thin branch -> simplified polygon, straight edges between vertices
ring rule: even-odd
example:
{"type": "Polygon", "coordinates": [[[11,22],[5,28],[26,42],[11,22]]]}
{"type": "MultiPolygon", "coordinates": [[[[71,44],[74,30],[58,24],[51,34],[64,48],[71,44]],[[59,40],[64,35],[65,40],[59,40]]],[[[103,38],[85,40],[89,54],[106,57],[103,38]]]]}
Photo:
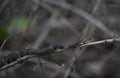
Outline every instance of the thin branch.
{"type": "Polygon", "coordinates": [[[59,52],[64,51],[69,49],[73,49],[77,47],[78,46],[80,46],[80,48],[89,46],[101,44],[105,43],[105,44],[109,43],[113,43],[118,42],[116,43],[120,42],[120,39],[108,39],[99,41],[91,42],[87,41],[89,40],[79,41],[79,42],[67,45],[61,44],[50,45],[49,47],[42,49],[26,49],[18,51],[13,52],[6,56],[4,56],[4,57],[0,59],[0,69],[2,70],[8,68],[17,64],[26,59],[33,57],[43,56],[49,54],[56,52],[59,52]]]}
{"type": "Polygon", "coordinates": [[[88,43],[81,46],[79,47],[85,47],[95,45],[106,43],[106,44],[109,43],[120,42],[120,39],[108,39],[104,40],[98,41],[88,43]]]}
{"type": "MultiPolygon", "coordinates": [[[[80,37],[80,32],[76,29],[75,28],[72,24],[72,23],[69,22],[66,18],[62,17],[60,18],[62,19],[57,20],[57,18],[55,18],[56,22],[57,22],[61,25],[59,26],[64,26],[64,25],[70,29],[77,37],[80,37]]],[[[41,6],[49,11],[49,12],[54,13],[54,11],[58,11],[56,12],[60,13],[58,9],[52,7],[44,1],[40,4],[39,5],[41,6]]],[[[35,4],[38,4],[36,1],[32,0],[35,4]]],[[[58,24],[53,24],[56,26],[58,24]]],[[[59,15],[60,15],[60,14],[59,13],[59,15]]]]}
{"type": "MultiPolygon", "coordinates": [[[[86,49],[87,48],[83,48],[83,49],[79,51],[79,54],[77,50],[75,53],[77,56],[73,56],[73,58],[69,61],[72,61],[68,64],[70,64],[68,68],[66,70],[66,74],[65,72],[64,78],[67,78],[69,75],[71,71],[71,69],[76,59],[81,56],[86,49]]],[[[85,38],[86,35],[89,36],[93,34],[95,28],[91,26],[90,27],[91,23],[89,22],[88,22],[85,28],[86,29],[82,31],[84,31],[82,38],[85,38]],[[88,34],[87,35],[87,33],[88,33],[88,34]]],[[[97,2],[93,9],[92,14],[93,15],[97,14],[95,13],[97,12],[102,0],[97,0],[97,2]]]]}
{"type": "Polygon", "coordinates": [[[80,50],[80,48],[77,48],[75,52],[75,54],[72,58],[69,63],[69,66],[66,67],[68,67],[65,71],[67,72],[65,73],[63,78],[67,78],[69,75],[71,71],[71,69],[76,59],[81,56],[84,52],[86,48],[84,48],[80,50]],[[76,54],[77,54],[77,55],[76,56],[76,54]]]}
{"type": "MultiPolygon", "coordinates": [[[[92,25],[91,27],[92,24],[89,22],[88,22],[85,27],[83,31],[83,40],[88,32],[89,36],[91,36],[95,29],[92,25]],[[91,31],[90,32],[90,30],[91,30],[91,31]]],[[[96,12],[97,13],[99,8],[102,1],[103,0],[97,0],[94,7],[93,6],[92,14],[90,15],[95,16],[96,16],[96,12]]]]}
{"type": "Polygon", "coordinates": [[[86,12],[85,11],[81,9],[71,5],[67,3],[61,1],[57,2],[56,1],[44,0],[47,2],[51,4],[53,4],[61,7],[69,10],[81,16],[93,24],[97,26],[95,27],[97,27],[103,31],[107,34],[112,37],[113,36],[113,32],[106,27],[108,26],[106,26],[100,21],[86,12]]]}
{"type": "Polygon", "coordinates": [[[8,37],[5,39],[0,47],[0,51],[1,51],[3,47],[9,38],[11,36],[8,37]]]}
{"type": "Polygon", "coordinates": [[[50,26],[45,26],[40,34],[33,44],[31,48],[38,49],[38,48],[42,43],[48,35],[51,29],[50,26]]]}
{"type": "Polygon", "coordinates": [[[1,6],[0,7],[0,15],[1,13],[8,4],[10,0],[5,0],[1,6]]]}

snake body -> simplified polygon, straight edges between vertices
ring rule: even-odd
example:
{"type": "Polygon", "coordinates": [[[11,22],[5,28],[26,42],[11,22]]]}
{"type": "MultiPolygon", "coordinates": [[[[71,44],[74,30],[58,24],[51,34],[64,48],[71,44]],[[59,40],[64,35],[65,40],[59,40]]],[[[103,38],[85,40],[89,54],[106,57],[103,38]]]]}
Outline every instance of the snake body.
{"type": "Polygon", "coordinates": [[[64,51],[66,49],[73,49],[77,46],[79,46],[88,42],[89,42],[88,38],[87,40],[81,41],[76,42],[68,45],[66,45],[63,43],[57,43],[49,46],[49,47],[41,49],[25,49],[17,51],[12,52],[6,56],[0,58],[0,70],[2,70],[15,65],[18,63],[20,63],[26,59],[30,58],[31,57],[38,56],[42,57],[40,56],[46,56],[44,55],[50,54],[55,52],[64,51]]]}

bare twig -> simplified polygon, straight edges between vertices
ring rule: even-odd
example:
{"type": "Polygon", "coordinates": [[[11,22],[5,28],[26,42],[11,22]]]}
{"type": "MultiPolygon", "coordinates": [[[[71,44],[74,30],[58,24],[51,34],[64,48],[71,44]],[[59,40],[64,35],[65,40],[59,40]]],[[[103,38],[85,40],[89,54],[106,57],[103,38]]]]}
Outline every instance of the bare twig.
{"type": "Polygon", "coordinates": [[[93,24],[97,26],[95,27],[97,27],[103,31],[107,34],[112,37],[113,36],[113,32],[108,29],[107,26],[106,26],[100,21],[89,14],[83,10],[79,8],[76,7],[64,2],[59,1],[59,2],[47,0],[44,1],[46,1],[51,4],[52,4],[62,7],[71,11],[81,16],[93,24]]]}
{"type": "Polygon", "coordinates": [[[0,51],[1,51],[3,47],[9,38],[11,36],[8,37],[5,39],[0,47],[0,51]]]}
{"type": "Polygon", "coordinates": [[[65,71],[67,72],[65,73],[63,78],[67,78],[69,75],[71,71],[71,69],[76,59],[82,55],[86,48],[84,48],[80,50],[80,48],[77,48],[75,52],[75,54],[70,61],[68,66],[66,67],[68,67],[65,71]],[[77,55],[76,56],[76,54],[77,54],[77,55]]]}
{"type": "MultiPolygon", "coordinates": [[[[67,78],[69,75],[71,71],[71,69],[75,61],[79,56],[80,58],[81,53],[82,55],[83,53],[84,52],[86,48],[85,48],[80,51],[78,52],[80,52],[79,54],[76,50],[75,54],[78,56],[72,56],[74,57],[70,60],[71,62],[70,61],[70,66],[69,66],[67,70],[66,68],[66,74],[65,72],[64,78],[67,78]]],[[[94,27],[90,26],[91,24],[92,23],[88,22],[85,28],[86,29],[82,31],[84,31],[83,34],[82,38],[84,39],[86,35],[88,36],[92,35],[92,34],[94,31],[94,27]],[[88,34],[87,35],[87,33],[88,33],[88,34]]],[[[97,2],[93,9],[92,14],[93,15],[95,15],[99,7],[102,0],[97,0],[97,2]]]]}
{"type": "MultiPolygon", "coordinates": [[[[95,28],[92,26],[91,27],[91,23],[89,21],[83,31],[83,37],[84,39],[86,35],[88,32],[90,37],[94,31],[95,28]],[[91,28],[91,32],[90,30],[91,28]]],[[[102,1],[103,0],[97,0],[97,1],[94,7],[91,15],[94,16],[96,16],[96,12],[97,13],[99,8],[102,1]]]]}
{"type": "Polygon", "coordinates": [[[48,35],[50,30],[50,27],[49,26],[45,26],[41,33],[33,44],[32,47],[32,48],[37,49],[42,43],[48,35]]]}
{"type": "Polygon", "coordinates": [[[77,37],[80,37],[81,33],[76,29],[75,28],[67,19],[63,17],[62,19],[61,17],[61,23],[68,27],[77,37]]]}
{"type": "Polygon", "coordinates": [[[120,39],[108,39],[104,40],[98,41],[88,43],[81,46],[79,47],[83,47],[95,45],[106,43],[107,45],[107,43],[120,42],[120,39]]]}
{"type": "Polygon", "coordinates": [[[1,70],[2,70],[9,67],[13,66],[18,63],[22,60],[27,59],[33,57],[35,57],[37,55],[42,56],[48,54],[54,53],[54,50],[56,52],[63,51],[69,49],[73,49],[78,46],[80,46],[80,48],[89,46],[96,45],[104,43],[107,44],[107,43],[111,43],[118,42],[116,43],[120,42],[120,39],[108,39],[104,40],[92,42],[89,42],[88,44],[88,40],[83,40],[85,41],[75,43],[68,45],[54,45],[50,46],[47,48],[41,50],[33,49],[29,49],[21,50],[17,52],[10,53],[9,55],[4,57],[0,59],[1,63],[0,62],[1,66],[1,70]]]}
{"type": "Polygon", "coordinates": [[[0,7],[0,15],[1,13],[7,5],[8,4],[10,0],[5,0],[1,6],[0,7]]]}
{"type": "MultiPolygon", "coordinates": [[[[68,27],[77,37],[80,37],[80,32],[76,29],[75,28],[66,18],[62,17],[60,18],[62,19],[57,20],[57,18],[55,19],[57,23],[58,21],[60,25],[60,26],[64,26],[64,25],[68,27]]],[[[57,11],[59,14],[60,16],[60,14],[59,10],[54,8],[49,5],[50,4],[45,3],[45,1],[44,1],[39,5],[41,6],[49,11],[49,12],[54,13],[54,11],[57,11]]],[[[37,4],[39,3],[37,3],[33,0],[32,1],[37,4]]],[[[53,24],[56,26],[58,24],[53,24]]]]}

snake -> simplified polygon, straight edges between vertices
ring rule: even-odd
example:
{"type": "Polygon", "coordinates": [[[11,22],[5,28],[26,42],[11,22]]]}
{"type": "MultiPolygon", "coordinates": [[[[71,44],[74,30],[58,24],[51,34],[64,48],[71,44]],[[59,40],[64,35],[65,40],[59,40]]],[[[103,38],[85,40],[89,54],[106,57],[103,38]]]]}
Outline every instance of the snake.
{"type": "Polygon", "coordinates": [[[19,63],[21,63],[25,60],[32,57],[40,57],[56,52],[60,52],[66,50],[70,49],[69,50],[76,48],[78,46],[80,46],[87,43],[91,41],[91,39],[86,39],[82,41],[81,40],[70,44],[67,44],[67,45],[63,43],[56,43],[49,46],[45,48],[41,49],[31,49],[33,48],[23,49],[18,51],[14,51],[5,56],[1,57],[0,58],[0,71],[4,69],[8,68],[12,66],[14,66],[19,63]]]}

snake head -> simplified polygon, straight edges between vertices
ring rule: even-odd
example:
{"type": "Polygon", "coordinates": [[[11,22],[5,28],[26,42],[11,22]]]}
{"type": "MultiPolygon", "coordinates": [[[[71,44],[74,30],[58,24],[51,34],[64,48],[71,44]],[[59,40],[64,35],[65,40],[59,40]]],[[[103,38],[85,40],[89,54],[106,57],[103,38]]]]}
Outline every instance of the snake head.
{"type": "Polygon", "coordinates": [[[64,47],[65,49],[65,44],[63,43],[57,43],[50,45],[50,47],[47,47],[52,51],[63,51],[64,47]]]}

